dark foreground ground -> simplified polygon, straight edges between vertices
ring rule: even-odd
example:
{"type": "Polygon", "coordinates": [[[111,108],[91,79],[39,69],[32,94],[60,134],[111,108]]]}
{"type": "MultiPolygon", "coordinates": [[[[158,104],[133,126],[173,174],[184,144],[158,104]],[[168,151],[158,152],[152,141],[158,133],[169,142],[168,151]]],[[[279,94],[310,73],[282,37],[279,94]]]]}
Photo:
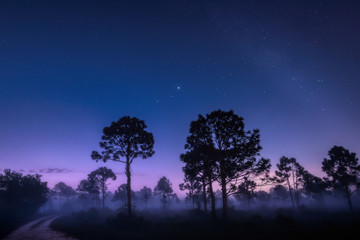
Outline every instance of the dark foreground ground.
{"type": "Polygon", "coordinates": [[[56,219],[51,225],[53,229],[60,231],[80,239],[193,239],[240,239],[244,240],[249,239],[260,239],[262,240],[273,239],[357,239],[360,235],[360,214],[357,212],[350,214],[346,212],[306,211],[293,211],[281,209],[270,212],[266,211],[250,212],[232,211],[228,221],[223,221],[219,219],[212,219],[202,213],[197,211],[165,212],[161,215],[158,213],[145,212],[139,213],[137,217],[129,218],[121,215],[117,215],[110,210],[101,210],[91,209],[86,212],[79,212],[56,219]]]}
{"type": "Polygon", "coordinates": [[[22,226],[16,230],[11,233],[10,235],[5,238],[5,240],[25,240],[23,239],[32,240],[76,240],[76,239],[69,237],[62,233],[52,230],[49,226],[52,221],[58,217],[53,215],[51,216],[46,216],[30,222],[22,226]]]}
{"type": "Polygon", "coordinates": [[[27,224],[38,219],[54,214],[55,213],[50,212],[46,214],[39,213],[32,216],[27,217],[21,216],[21,217],[14,213],[14,211],[9,210],[5,211],[0,207],[0,239],[3,239],[11,233],[17,229],[25,224],[27,224]]]}

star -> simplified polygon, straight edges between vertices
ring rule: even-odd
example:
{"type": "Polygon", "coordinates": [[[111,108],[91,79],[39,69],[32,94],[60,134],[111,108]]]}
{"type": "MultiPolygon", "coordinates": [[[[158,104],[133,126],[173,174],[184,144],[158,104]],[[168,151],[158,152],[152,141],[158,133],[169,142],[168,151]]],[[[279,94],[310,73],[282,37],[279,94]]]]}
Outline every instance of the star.
{"type": "Polygon", "coordinates": [[[177,84],[176,87],[176,91],[178,92],[182,92],[182,85],[181,84],[177,84]]]}

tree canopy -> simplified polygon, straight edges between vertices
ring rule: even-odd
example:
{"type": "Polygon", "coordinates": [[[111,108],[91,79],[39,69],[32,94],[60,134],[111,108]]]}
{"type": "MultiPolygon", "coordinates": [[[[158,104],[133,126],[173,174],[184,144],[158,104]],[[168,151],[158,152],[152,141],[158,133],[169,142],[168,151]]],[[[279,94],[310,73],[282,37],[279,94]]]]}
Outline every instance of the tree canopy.
{"type": "Polygon", "coordinates": [[[169,179],[164,176],[161,178],[160,178],[155,188],[154,189],[154,195],[156,196],[160,196],[160,200],[163,207],[166,208],[168,204],[170,199],[175,198],[176,196],[173,192],[172,185],[169,179]]]}
{"type": "Polygon", "coordinates": [[[49,189],[47,186],[47,182],[41,182],[41,176],[37,174],[33,175],[23,175],[23,174],[6,168],[0,176],[0,212],[12,211],[11,214],[16,216],[20,218],[24,218],[30,216],[36,212],[47,200],[47,196],[49,189]]]}
{"type": "Polygon", "coordinates": [[[304,175],[307,173],[303,167],[299,164],[295,158],[288,158],[284,156],[280,158],[280,162],[277,166],[278,170],[275,171],[278,183],[285,183],[288,187],[288,189],[290,196],[291,201],[294,208],[298,208],[300,204],[300,189],[301,187],[304,183],[304,175]]]}
{"type": "Polygon", "coordinates": [[[353,208],[351,198],[352,194],[359,189],[360,185],[360,166],[358,163],[358,159],[355,153],[348,150],[341,146],[335,146],[329,150],[328,154],[329,158],[325,158],[322,163],[322,169],[327,175],[326,180],[331,188],[340,190],[344,193],[346,197],[348,202],[349,208],[352,212],[353,208]]]}
{"type": "MultiPolygon", "coordinates": [[[[251,131],[245,131],[243,118],[238,116],[232,111],[228,111],[216,110],[205,116],[199,115],[196,121],[191,122],[190,127],[190,136],[187,137],[187,142],[184,148],[190,151],[185,154],[193,154],[200,149],[200,151],[203,155],[194,161],[198,163],[205,160],[209,163],[212,175],[220,184],[222,193],[223,213],[223,217],[227,219],[228,200],[228,196],[238,193],[239,185],[246,180],[253,180],[263,174],[267,175],[271,166],[268,159],[258,158],[261,149],[260,142],[260,134],[258,128],[251,131]]],[[[185,159],[182,155],[182,160],[186,163],[185,159]]],[[[187,164],[191,164],[189,160],[187,164]]]]}
{"type": "Polygon", "coordinates": [[[67,199],[76,194],[76,192],[72,187],[67,185],[63,182],[60,182],[56,184],[55,185],[53,189],[53,190],[56,195],[58,195],[59,198],[64,197],[67,199]]]}
{"type": "Polygon", "coordinates": [[[152,199],[153,197],[153,192],[151,188],[144,186],[141,190],[140,188],[139,195],[140,199],[145,203],[145,207],[147,205],[148,201],[152,199]]]}
{"type": "Polygon", "coordinates": [[[115,179],[116,181],[116,176],[114,172],[110,169],[105,167],[101,167],[96,170],[92,171],[88,176],[88,181],[89,183],[93,181],[94,181],[100,190],[102,195],[102,206],[104,209],[105,205],[105,201],[107,189],[107,181],[110,179],[114,181],[115,179]]]}

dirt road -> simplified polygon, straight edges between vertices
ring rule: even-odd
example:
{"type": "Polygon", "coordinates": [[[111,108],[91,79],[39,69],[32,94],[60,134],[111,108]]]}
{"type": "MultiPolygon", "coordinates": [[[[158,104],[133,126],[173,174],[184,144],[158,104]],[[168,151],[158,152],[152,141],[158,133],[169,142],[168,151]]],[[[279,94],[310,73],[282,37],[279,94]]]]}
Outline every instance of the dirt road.
{"type": "Polygon", "coordinates": [[[44,217],[31,222],[22,226],[10,234],[5,240],[45,240],[76,240],[75,238],[69,237],[62,233],[54,231],[50,227],[51,222],[55,219],[59,217],[57,216],[47,216],[49,217],[44,217]]]}

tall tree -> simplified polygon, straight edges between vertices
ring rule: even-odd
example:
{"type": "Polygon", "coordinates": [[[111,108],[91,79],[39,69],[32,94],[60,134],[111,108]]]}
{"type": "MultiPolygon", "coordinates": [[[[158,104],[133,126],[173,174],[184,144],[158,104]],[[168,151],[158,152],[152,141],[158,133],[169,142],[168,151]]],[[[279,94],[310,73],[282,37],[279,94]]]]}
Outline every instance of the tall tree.
{"type": "Polygon", "coordinates": [[[202,187],[203,202],[205,213],[207,210],[207,191],[210,197],[211,203],[211,213],[214,218],[216,214],[215,203],[215,196],[213,188],[213,183],[216,179],[216,150],[213,143],[211,135],[211,130],[207,124],[207,120],[203,115],[199,115],[197,120],[191,122],[189,130],[190,134],[187,138],[186,143],[184,148],[188,150],[185,154],[181,154],[180,159],[182,161],[186,164],[183,168],[183,172],[185,173],[185,179],[191,179],[198,182],[199,187],[202,187]]]}
{"type": "Polygon", "coordinates": [[[259,130],[245,131],[244,128],[243,118],[237,115],[232,111],[225,112],[225,111],[218,110],[206,115],[207,123],[211,131],[211,136],[215,147],[218,151],[217,158],[217,172],[218,180],[221,186],[223,203],[223,217],[227,219],[228,203],[228,196],[236,193],[239,184],[252,177],[269,171],[270,165],[269,160],[265,159],[256,159],[261,149],[260,142],[260,135],[259,130]]]}
{"type": "Polygon", "coordinates": [[[292,202],[293,208],[298,208],[300,204],[300,190],[304,183],[304,177],[305,173],[307,173],[303,167],[297,162],[295,158],[288,158],[284,156],[280,158],[280,162],[277,166],[278,170],[274,171],[277,177],[277,182],[279,183],[283,183],[287,185],[290,196],[290,198],[292,202]]]}
{"type": "Polygon", "coordinates": [[[258,159],[259,153],[261,149],[260,142],[260,135],[259,130],[245,131],[244,126],[243,119],[237,115],[232,111],[227,111],[216,110],[205,116],[199,115],[198,120],[191,123],[191,128],[197,129],[197,131],[190,131],[191,135],[187,139],[187,147],[191,150],[197,146],[207,145],[213,148],[211,155],[215,160],[215,176],[221,187],[223,208],[223,218],[227,220],[228,206],[228,196],[236,193],[238,189],[238,185],[246,179],[248,179],[259,176],[264,173],[268,173],[271,165],[269,160],[265,159],[258,159]]]}
{"type": "Polygon", "coordinates": [[[134,117],[125,116],[121,118],[116,122],[112,122],[110,126],[103,129],[102,141],[100,142],[100,146],[104,150],[100,153],[94,150],[91,155],[92,159],[97,161],[101,160],[105,162],[109,160],[125,163],[125,172],[127,179],[127,212],[130,217],[132,214],[131,187],[131,165],[134,159],[140,157],[144,159],[151,157],[154,153],[154,141],[153,134],[145,130],[147,127],[145,122],[134,117]]]}
{"type": "Polygon", "coordinates": [[[328,151],[329,159],[325,158],[322,163],[322,169],[327,175],[326,181],[329,183],[331,188],[341,190],[345,194],[348,204],[350,211],[353,211],[351,196],[355,191],[359,189],[360,185],[360,166],[358,163],[358,158],[356,157],[356,153],[350,151],[341,146],[335,146],[328,151]]]}
{"type": "Polygon", "coordinates": [[[166,208],[168,204],[170,199],[176,198],[176,194],[173,193],[172,185],[169,179],[164,176],[165,177],[160,178],[155,188],[154,189],[154,195],[159,196],[163,208],[166,208]]]}
{"type": "Polygon", "coordinates": [[[116,181],[116,176],[114,172],[110,169],[105,167],[101,167],[96,170],[92,171],[88,176],[88,181],[95,181],[99,187],[100,191],[102,195],[102,206],[104,209],[105,205],[105,201],[107,189],[107,181],[110,179],[114,181],[115,179],[116,181]]]}

